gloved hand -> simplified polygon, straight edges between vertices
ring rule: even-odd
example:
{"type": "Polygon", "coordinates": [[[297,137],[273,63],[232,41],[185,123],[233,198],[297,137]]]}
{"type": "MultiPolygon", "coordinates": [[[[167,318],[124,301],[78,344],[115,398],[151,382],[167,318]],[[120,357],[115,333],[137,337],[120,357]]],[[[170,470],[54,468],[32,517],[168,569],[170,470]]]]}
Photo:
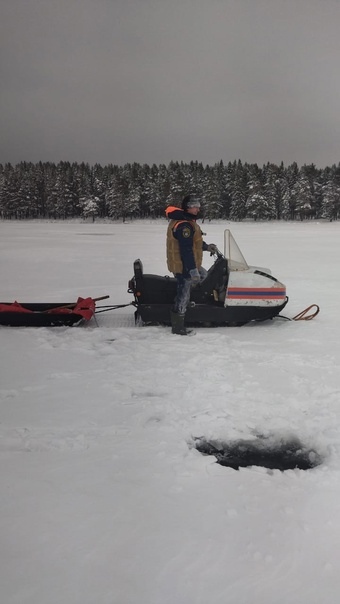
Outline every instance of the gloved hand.
{"type": "Polygon", "coordinates": [[[192,284],[193,285],[197,285],[200,281],[200,274],[197,268],[190,270],[189,272],[192,284]]]}
{"type": "Polygon", "coordinates": [[[211,254],[212,254],[216,253],[217,249],[217,246],[216,245],[212,243],[213,244],[208,244],[207,251],[211,252],[211,254]]]}

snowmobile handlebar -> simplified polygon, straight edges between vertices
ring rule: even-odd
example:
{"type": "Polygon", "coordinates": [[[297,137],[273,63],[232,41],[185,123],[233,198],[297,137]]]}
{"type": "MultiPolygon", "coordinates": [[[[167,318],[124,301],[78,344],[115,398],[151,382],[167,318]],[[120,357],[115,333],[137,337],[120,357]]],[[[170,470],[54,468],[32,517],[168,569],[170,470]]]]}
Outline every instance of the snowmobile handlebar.
{"type": "Polygon", "coordinates": [[[215,256],[215,254],[217,258],[223,258],[224,256],[220,250],[219,251],[217,247],[216,248],[214,252],[210,252],[210,256],[215,256]]]}

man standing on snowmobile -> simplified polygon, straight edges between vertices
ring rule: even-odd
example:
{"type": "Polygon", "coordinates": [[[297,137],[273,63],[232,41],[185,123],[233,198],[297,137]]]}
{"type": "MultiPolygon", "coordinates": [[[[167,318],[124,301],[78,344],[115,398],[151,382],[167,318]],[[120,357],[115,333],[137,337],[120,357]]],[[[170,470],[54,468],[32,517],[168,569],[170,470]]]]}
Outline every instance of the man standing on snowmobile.
{"type": "Polygon", "coordinates": [[[166,215],[170,220],[167,232],[167,262],[168,270],[173,273],[177,280],[177,292],[171,317],[172,333],[182,335],[188,334],[184,324],[185,313],[190,300],[190,289],[204,279],[207,272],[202,266],[203,251],[216,252],[216,244],[206,244],[203,240],[202,231],[196,222],[200,207],[200,201],[192,195],[186,195],[182,201],[181,208],[174,206],[169,206],[166,210],[166,215]]]}

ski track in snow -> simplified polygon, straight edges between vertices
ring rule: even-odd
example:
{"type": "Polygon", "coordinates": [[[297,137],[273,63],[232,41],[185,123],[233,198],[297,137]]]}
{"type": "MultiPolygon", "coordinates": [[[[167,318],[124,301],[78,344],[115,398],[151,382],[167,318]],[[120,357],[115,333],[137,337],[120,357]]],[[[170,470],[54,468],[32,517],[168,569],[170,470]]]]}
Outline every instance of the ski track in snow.
{"type": "MultiPolygon", "coordinates": [[[[245,256],[257,265],[269,265],[296,295],[289,317],[314,301],[321,304],[321,314],[312,322],[275,321],[236,328],[197,328],[195,337],[181,338],[163,327],[135,327],[132,308],[97,315],[97,322],[81,328],[0,328],[2,356],[0,388],[0,466],[3,473],[0,524],[3,545],[2,586],[5,604],[94,604],[204,604],[249,604],[335,604],[340,586],[340,564],[337,553],[340,530],[340,385],[338,375],[340,348],[336,326],[337,308],[325,294],[322,249],[311,265],[309,248],[314,249],[316,235],[327,241],[338,234],[333,225],[271,225],[244,225],[234,225],[246,243],[245,256]],[[256,467],[234,470],[218,465],[214,457],[202,455],[192,447],[194,437],[218,440],[269,438],[271,443],[293,437],[320,453],[324,463],[310,471],[291,470],[283,472],[256,467]],[[269,248],[270,263],[260,256],[269,248]],[[259,258],[248,258],[253,247],[259,258]],[[289,242],[287,257],[281,249],[289,242]]],[[[61,252],[70,232],[78,233],[73,246],[81,246],[75,263],[81,263],[91,225],[51,225],[59,231],[53,249],[66,272],[53,281],[50,267],[38,274],[22,275],[20,254],[13,249],[7,278],[3,276],[4,297],[11,299],[11,286],[17,270],[32,291],[50,280],[49,299],[68,299],[77,270],[67,271],[69,250],[61,252]],[[58,293],[65,278],[65,293],[58,293]]],[[[132,259],[140,255],[151,267],[155,246],[164,245],[164,222],[144,225],[152,243],[145,245],[136,225],[93,225],[100,235],[108,228],[114,229],[117,255],[128,231],[133,242],[132,259]]],[[[118,284],[112,301],[122,303],[117,291],[125,292],[132,265],[115,259],[118,284]]],[[[99,280],[93,294],[105,291],[102,284],[112,271],[88,258],[88,269],[99,280]]],[[[1,230],[19,250],[23,226],[0,224],[1,230]]],[[[34,238],[41,225],[26,225],[34,255],[44,240],[34,238]]],[[[94,237],[100,258],[112,242],[110,237],[94,237]]],[[[221,225],[211,223],[209,240],[218,242],[221,225]]]]}

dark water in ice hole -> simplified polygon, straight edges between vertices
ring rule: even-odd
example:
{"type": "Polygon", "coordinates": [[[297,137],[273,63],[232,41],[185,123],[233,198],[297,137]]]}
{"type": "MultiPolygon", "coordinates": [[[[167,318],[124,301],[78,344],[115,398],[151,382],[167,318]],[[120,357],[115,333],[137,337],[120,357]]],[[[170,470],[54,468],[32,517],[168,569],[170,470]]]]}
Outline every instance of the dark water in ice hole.
{"type": "Polygon", "coordinates": [[[319,454],[314,450],[308,448],[300,442],[297,438],[286,440],[259,438],[248,440],[240,440],[232,442],[212,441],[208,441],[202,437],[194,439],[194,447],[204,455],[212,455],[216,457],[217,463],[237,470],[241,467],[259,466],[271,469],[277,469],[282,471],[293,469],[309,470],[321,464],[322,460],[319,454]]]}

